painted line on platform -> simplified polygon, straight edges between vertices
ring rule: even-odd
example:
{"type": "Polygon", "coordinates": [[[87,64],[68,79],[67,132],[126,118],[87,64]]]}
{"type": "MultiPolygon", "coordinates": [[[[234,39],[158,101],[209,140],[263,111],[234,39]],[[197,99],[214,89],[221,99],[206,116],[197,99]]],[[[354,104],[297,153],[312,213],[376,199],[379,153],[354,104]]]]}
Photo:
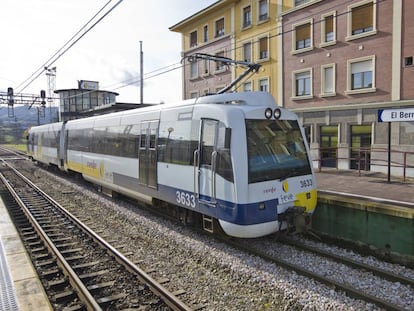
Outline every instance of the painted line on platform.
{"type": "Polygon", "coordinates": [[[318,192],[323,193],[339,195],[343,196],[347,196],[349,197],[362,199],[374,201],[380,203],[386,203],[396,205],[404,205],[408,207],[414,208],[414,203],[410,202],[394,200],[369,196],[360,195],[356,194],[352,194],[343,192],[327,190],[318,190],[318,192]]]}

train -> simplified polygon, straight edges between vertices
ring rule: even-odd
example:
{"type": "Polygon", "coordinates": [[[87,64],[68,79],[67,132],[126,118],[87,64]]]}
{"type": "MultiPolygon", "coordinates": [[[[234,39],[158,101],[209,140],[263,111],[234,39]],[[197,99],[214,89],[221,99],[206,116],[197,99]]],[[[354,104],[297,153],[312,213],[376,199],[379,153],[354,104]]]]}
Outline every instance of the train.
{"type": "Polygon", "coordinates": [[[32,127],[27,135],[27,151],[29,158],[38,163],[81,176],[105,193],[122,195],[142,202],[176,217],[186,223],[193,223],[210,232],[223,232],[228,236],[240,238],[257,238],[280,231],[291,230],[309,226],[317,201],[317,191],[309,148],[304,130],[296,114],[277,105],[272,95],[267,92],[238,92],[204,96],[175,103],[164,104],[32,127]]]}

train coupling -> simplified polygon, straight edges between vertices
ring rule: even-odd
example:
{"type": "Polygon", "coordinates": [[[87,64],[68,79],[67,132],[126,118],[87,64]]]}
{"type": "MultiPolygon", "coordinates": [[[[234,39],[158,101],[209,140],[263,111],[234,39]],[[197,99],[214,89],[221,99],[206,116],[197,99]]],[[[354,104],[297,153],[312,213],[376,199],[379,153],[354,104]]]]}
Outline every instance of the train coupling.
{"type": "Polygon", "coordinates": [[[293,232],[294,234],[308,231],[310,229],[311,219],[311,214],[305,212],[306,208],[302,206],[292,206],[287,209],[284,213],[279,215],[279,219],[280,223],[285,222],[287,226],[287,230],[293,232]]]}

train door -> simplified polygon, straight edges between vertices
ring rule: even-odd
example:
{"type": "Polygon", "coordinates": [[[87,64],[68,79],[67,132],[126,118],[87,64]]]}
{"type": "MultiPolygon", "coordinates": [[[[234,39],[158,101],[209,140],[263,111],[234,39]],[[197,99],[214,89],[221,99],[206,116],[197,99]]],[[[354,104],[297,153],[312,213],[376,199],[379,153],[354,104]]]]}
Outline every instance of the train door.
{"type": "Polygon", "coordinates": [[[156,152],[157,138],[158,126],[159,122],[158,121],[146,121],[141,123],[140,137],[139,146],[139,183],[153,188],[157,188],[157,156],[156,152]]]}
{"type": "Polygon", "coordinates": [[[62,127],[58,132],[58,149],[59,167],[63,169],[66,156],[67,145],[67,141],[65,138],[66,134],[67,136],[67,130],[66,132],[65,127],[66,123],[63,123],[62,127]]]}
{"type": "Polygon", "coordinates": [[[217,120],[207,119],[202,120],[199,142],[198,153],[199,155],[197,163],[198,167],[198,172],[196,192],[199,202],[215,205],[216,203],[216,172],[217,150],[218,122],[217,120]]]}

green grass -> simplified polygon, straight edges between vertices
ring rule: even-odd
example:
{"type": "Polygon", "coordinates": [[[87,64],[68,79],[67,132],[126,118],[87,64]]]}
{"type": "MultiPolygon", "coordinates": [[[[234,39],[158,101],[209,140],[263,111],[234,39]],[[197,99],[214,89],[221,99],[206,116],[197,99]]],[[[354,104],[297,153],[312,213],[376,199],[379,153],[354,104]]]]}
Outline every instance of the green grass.
{"type": "Polygon", "coordinates": [[[25,144],[5,144],[4,146],[8,148],[20,151],[26,152],[27,148],[25,144]]]}

